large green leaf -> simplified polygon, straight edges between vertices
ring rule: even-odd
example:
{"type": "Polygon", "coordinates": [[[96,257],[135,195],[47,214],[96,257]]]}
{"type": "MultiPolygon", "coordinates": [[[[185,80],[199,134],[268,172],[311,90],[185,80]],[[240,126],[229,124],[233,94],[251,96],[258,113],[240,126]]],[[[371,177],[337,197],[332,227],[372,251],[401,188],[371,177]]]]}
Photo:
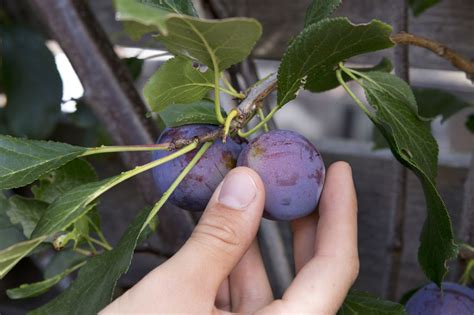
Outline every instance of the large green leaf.
{"type": "Polygon", "coordinates": [[[153,111],[159,112],[171,105],[176,104],[183,104],[190,103],[201,100],[205,96],[207,92],[214,88],[214,74],[212,70],[208,69],[202,71],[199,66],[194,67],[191,60],[178,57],[169,60],[163,64],[147,83],[144,89],[144,95],[147,102],[153,111]]]}
{"type": "Polygon", "coordinates": [[[320,92],[328,89],[327,80],[333,78],[335,69],[338,63],[356,55],[388,48],[394,45],[390,38],[392,28],[388,25],[375,19],[367,24],[354,25],[346,18],[333,18],[324,20],[306,27],[293,41],[283,57],[278,73],[278,105],[282,106],[295,98],[301,87],[314,92],[320,92]]]}
{"type": "Polygon", "coordinates": [[[114,249],[92,258],[80,271],[77,279],[73,282],[71,286],[67,289],[54,300],[30,313],[38,315],[45,314],[76,314],[80,315],[87,314],[96,314],[110,302],[112,298],[115,285],[120,276],[128,270],[137,241],[141,233],[142,227],[146,220],[150,210],[141,213],[128,228],[117,245],[114,249]]]}
{"type": "Polygon", "coordinates": [[[214,109],[214,103],[208,100],[203,100],[188,104],[182,104],[171,106],[160,112],[160,116],[163,121],[167,127],[175,127],[188,124],[208,124],[219,125],[219,122],[217,121],[214,109]]]}
{"type": "Polygon", "coordinates": [[[82,159],[76,159],[41,177],[38,184],[32,187],[32,191],[36,199],[51,203],[68,191],[76,187],[87,183],[97,181],[97,175],[91,164],[82,159]]]}
{"type": "Polygon", "coordinates": [[[11,136],[0,135],[0,189],[6,189],[20,187],[29,184],[44,174],[49,172],[74,159],[86,151],[86,149],[81,147],[73,146],[67,144],[48,141],[43,141],[31,140],[9,137],[11,136]]]}
{"type": "Polygon", "coordinates": [[[115,0],[115,4],[117,13],[117,18],[122,21],[132,23],[126,27],[133,39],[138,39],[147,33],[154,32],[161,32],[166,33],[166,29],[165,20],[168,15],[173,13],[184,14],[193,16],[197,16],[191,0],[115,0]]]}
{"type": "Polygon", "coordinates": [[[379,298],[372,296],[368,293],[356,291],[350,291],[337,315],[402,315],[407,314],[402,305],[391,301],[383,300],[379,298]]]}
{"type": "Polygon", "coordinates": [[[472,106],[451,93],[437,89],[424,89],[416,88],[414,92],[418,105],[419,113],[421,117],[432,119],[436,118],[437,116],[441,116],[442,118],[441,122],[444,122],[453,115],[466,108],[472,106]]]}
{"type": "Polygon", "coordinates": [[[0,279],[2,279],[20,260],[26,256],[45,240],[45,237],[42,237],[24,241],[13,245],[0,251],[0,279]]]}
{"type": "Polygon", "coordinates": [[[0,74],[4,91],[7,97],[7,105],[3,110],[5,127],[11,135],[40,139],[45,138],[50,135],[61,116],[62,81],[56,66],[53,54],[49,51],[41,34],[21,27],[0,28],[2,65],[0,74]]]}
{"type": "Polygon", "coordinates": [[[419,261],[425,273],[433,282],[440,284],[447,271],[446,261],[456,256],[457,250],[454,240],[451,222],[448,212],[436,188],[437,163],[438,159],[438,146],[425,122],[418,117],[416,103],[412,92],[407,84],[396,76],[380,72],[371,72],[364,74],[360,74],[362,78],[361,82],[369,102],[374,107],[375,111],[370,117],[374,123],[380,130],[387,140],[393,153],[399,161],[415,172],[422,184],[424,190],[427,207],[427,217],[421,235],[421,243],[418,254],[419,261]]]}
{"type": "Polygon", "coordinates": [[[14,244],[25,240],[25,236],[23,234],[21,226],[12,223],[9,218],[7,214],[8,209],[10,208],[10,204],[8,200],[0,190],[0,251],[14,244]]]}
{"type": "Polygon", "coordinates": [[[52,277],[35,283],[23,284],[18,287],[6,290],[7,295],[11,299],[20,299],[34,297],[42,294],[48,291],[52,287],[59,282],[64,278],[85,264],[85,261],[67,269],[60,273],[52,277]]]}
{"type": "Polygon", "coordinates": [[[340,5],[342,1],[340,0],[313,0],[307,10],[305,16],[304,26],[306,27],[310,25],[318,22],[324,19],[329,17],[340,5]]]}
{"type": "Polygon", "coordinates": [[[418,16],[426,10],[435,5],[437,4],[442,0],[409,0],[409,3],[414,15],[418,16]]]}
{"type": "Polygon", "coordinates": [[[108,190],[119,183],[124,180],[123,174],[100,181],[85,184],[76,187],[68,191],[52,203],[40,219],[35,229],[32,234],[32,237],[47,236],[58,232],[64,230],[79,219],[91,209],[90,205],[95,199],[108,190]]]}
{"type": "Polygon", "coordinates": [[[30,238],[32,232],[36,226],[40,218],[46,210],[48,206],[48,203],[42,201],[24,197],[16,195],[9,199],[10,206],[7,214],[13,224],[19,224],[23,227],[23,232],[26,238],[30,238]]]}
{"type": "Polygon", "coordinates": [[[168,31],[167,35],[158,36],[158,39],[165,44],[166,48],[172,53],[178,56],[186,57],[200,62],[215,70],[216,65],[220,72],[245,59],[250,53],[255,44],[260,37],[262,31],[260,23],[254,19],[248,18],[233,18],[218,20],[204,20],[186,16],[170,15],[166,20],[166,24],[168,31]]]}

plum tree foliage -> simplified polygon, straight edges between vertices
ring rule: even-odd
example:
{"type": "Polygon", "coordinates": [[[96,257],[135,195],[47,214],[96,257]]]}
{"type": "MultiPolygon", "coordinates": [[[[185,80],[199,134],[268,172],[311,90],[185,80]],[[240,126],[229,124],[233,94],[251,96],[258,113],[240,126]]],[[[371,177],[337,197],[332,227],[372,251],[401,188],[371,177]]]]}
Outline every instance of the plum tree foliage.
{"type": "MultiPolygon", "coordinates": [[[[190,0],[115,0],[117,16],[124,24],[131,37],[136,39],[150,33],[175,56],[158,69],[145,88],[145,95],[151,108],[171,128],[165,130],[156,144],[86,148],[60,143],[16,138],[0,135],[0,190],[33,185],[33,199],[19,201],[0,192],[0,231],[14,231],[15,238],[0,244],[0,279],[4,276],[23,258],[55,245],[75,259],[66,260],[64,268],[41,282],[26,284],[8,291],[9,296],[14,299],[34,296],[45,292],[67,275],[79,269],[78,278],[51,302],[35,310],[31,314],[94,314],[111,301],[117,280],[128,270],[136,245],[149,234],[158,211],[168,200],[178,206],[190,210],[203,210],[211,194],[228,171],[238,164],[252,167],[262,176],[267,192],[264,216],[279,220],[289,220],[307,215],[316,208],[324,182],[325,169],[321,156],[312,144],[299,134],[290,131],[272,130],[255,138],[254,134],[267,129],[266,122],[304,89],[317,93],[342,86],[348,94],[379,130],[396,158],[417,175],[424,188],[427,206],[427,218],[423,229],[418,257],[421,267],[430,280],[440,285],[447,271],[447,262],[458,254],[449,215],[436,187],[438,146],[420,112],[410,87],[401,79],[390,73],[391,65],[386,59],[372,68],[359,69],[346,67],[345,60],[358,55],[391,48],[395,45],[390,24],[375,20],[362,24],[355,24],[345,17],[330,17],[340,4],[341,0],[313,0],[305,16],[304,28],[289,44],[277,74],[273,74],[257,82],[246,91],[239,91],[227,80],[225,70],[242,61],[249,55],[263,32],[258,20],[246,18],[211,20],[199,18],[190,0]],[[114,249],[107,241],[101,230],[96,205],[102,194],[122,182],[138,174],[152,169],[158,190],[163,195],[152,208],[143,210],[130,225],[114,249]],[[151,161],[114,177],[97,181],[95,174],[84,177],[92,168],[83,160],[90,155],[124,151],[154,151],[151,161]],[[261,101],[276,89],[277,100],[266,117],[260,110],[261,101]],[[220,93],[226,93],[238,101],[239,105],[226,112],[221,105],[220,93]],[[346,83],[350,80],[365,90],[367,103],[358,98],[346,83]],[[258,112],[260,120],[252,129],[246,125],[258,112]],[[32,204],[41,204],[43,210],[33,209],[32,204]]],[[[354,291],[348,295],[340,314],[404,314],[403,306],[354,291]]],[[[420,11],[436,1],[410,1],[420,11]]]]}

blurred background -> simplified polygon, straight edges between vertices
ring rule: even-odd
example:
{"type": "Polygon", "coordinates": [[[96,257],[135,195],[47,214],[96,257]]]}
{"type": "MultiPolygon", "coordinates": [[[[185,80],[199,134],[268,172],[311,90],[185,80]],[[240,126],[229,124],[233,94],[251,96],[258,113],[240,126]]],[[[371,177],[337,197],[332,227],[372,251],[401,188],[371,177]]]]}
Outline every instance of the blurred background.
{"type": "MultiPolygon", "coordinates": [[[[149,143],[155,140],[159,131],[140,95],[148,78],[170,57],[160,44],[149,36],[137,42],[130,40],[115,16],[112,0],[1,0],[0,15],[0,133],[37,139],[51,139],[84,146],[149,143]]],[[[373,150],[377,143],[372,124],[342,89],[338,88],[325,93],[314,94],[304,91],[275,116],[272,127],[297,131],[311,139],[322,153],[327,165],[335,160],[346,160],[352,164],[359,198],[360,228],[361,273],[356,287],[395,300],[400,298],[405,292],[427,282],[416,261],[419,233],[426,213],[423,194],[416,178],[395,161],[388,149],[373,150]]],[[[367,55],[348,61],[351,66],[375,65],[384,57],[391,59],[398,75],[411,83],[418,101],[428,108],[444,108],[441,115],[434,115],[431,126],[440,148],[439,189],[452,215],[456,234],[464,242],[474,243],[474,168],[471,163],[474,144],[474,86],[464,73],[457,71],[445,60],[428,51],[418,48],[398,47],[379,53],[367,55]]],[[[280,59],[290,39],[302,29],[304,14],[310,0],[283,1],[267,0],[199,0],[193,1],[201,16],[211,18],[238,16],[256,17],[262,24],[264,32],[252,58],[232,68],[229,78],[243,90],[260,78],[277,71],[280,59]]],[[[416,18],[409,10],[406,1],[347,0],[335,14],[348,17],[354,22],[367,22],[375,18],[394,25],[394,31],[409,31],[438,41],[468,57],[474,58],[474,3],[469,0],[445,0],[416,18]]],[[[159,233],[137,250],[131,270],[120,281],[118,293],[133,285],[138,279],[175,252],[188,236],[197,217],[169,206],[160,218],[159,233]]],[[[156,199],[148,174],[123,184],[104,196],[99,208],[106,236],[115,244],[134,215],[156,199]]],[[[291,234],[288,225],[264,220],[259,235],[275,294],[279,297],[294,274],[291,256],[291,234]]],[[[52,263],[47,253],[40,257],[24,260],[0,284],[0,314],[18,314],[42,304],[67,286],[72,279],[66,279],[46,295],[28,300],[10,301],[4,294],[5,289],[22,283],[40,280],[42,272],[52,263]]],[[[101,177],[109,176],[147,161],[148,155],[131,156],[123,155],[94,158],[93,163],[101,177]]],[[[449,278],[456,281],[464,265],[464,260],[453,261],[449,278]]],[[[364,94],[355,84],[351,86],[362,99],[364,94]]],[[[266,105],[272,107],[274,99],[272,95],[266,105]]],[[[225,103],[231,104],[234,100],[226,99],[225,103]]]]}

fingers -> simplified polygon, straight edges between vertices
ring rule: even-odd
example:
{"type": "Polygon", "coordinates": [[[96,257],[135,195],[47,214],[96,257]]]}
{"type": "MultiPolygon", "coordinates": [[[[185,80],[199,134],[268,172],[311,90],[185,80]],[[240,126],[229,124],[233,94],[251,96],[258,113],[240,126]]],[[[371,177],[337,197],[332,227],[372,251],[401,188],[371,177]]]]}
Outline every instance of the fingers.
{"type": "Polygon", "coordinates": [[[318,221],[318,216],[317,212],[313,212],[313,213],[303,218],[297,219],[291,222],[291,226],[293,233],[293,249],[296,273],[298,273],[303,266],[314,256],[315,239],[318,221]]]}
{"type": "Polygon", "coordinates": [[[230,284],[230,289],[232,304],[232,311],[239,313],[246,313],[250,314],[267,305],[273,300],[273,296],[271,288],[264,265],[257,240],[255,238],[250,247],[229,276],[230,284]]]}
{"type": "Polygon", "coordinates": [[[249,247],[256,234],[262,215],[265,197],[264,186],[262,181],[256,172],[248,168],[238,167],[229,172],[210,200],[208,205],[191,237],[179,252],[171,259],[174,269],[180,273],[186,272],[185,276],[188,277],[188,283],[196,285],[198,290],[207,292],[214,301],[219,287],[242,257],[249,247]]]}
{"type": "Polygon", "coordinates": [[[333,314],[337,312],[351,286],[357,277],[359,265],[357,245],[357,206],[355,190],[353,183],[350,166],[346,163],[340,162],[334,164],[328,169],[325,185],[319,207],[319,219],[317,227],[314,251],[315,255],[301,270],[280,301],[270,307],[282,307],[293,312],[333,314]]]}

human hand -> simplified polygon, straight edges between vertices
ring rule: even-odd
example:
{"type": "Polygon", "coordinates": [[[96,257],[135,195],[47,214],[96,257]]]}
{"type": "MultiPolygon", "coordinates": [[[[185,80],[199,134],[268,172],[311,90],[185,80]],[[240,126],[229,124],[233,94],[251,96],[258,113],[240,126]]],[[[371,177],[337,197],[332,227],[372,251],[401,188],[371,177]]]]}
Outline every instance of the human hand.
{"type": "Polygon", "coordinates": [[[170,259],[152,271],[133,287],[103,310],[101,314],[146,313],[172,313],[225,314],[229,312],[268,314],[306,313],[317,314],[335,314],[339,308],[358,274],[359,263],[357,245],[357,202],[350,167],[347,163],[336,162],[328,169],[318,212],[292,222],[295,262],[297,275],[280,300],[274,300],[257,242],[255,238],[264,208],[265,194],[263,182],[257,174],[249,168],[239,167],[230,172],[216,190],[192,235],[183,247],[170,259]]]}

